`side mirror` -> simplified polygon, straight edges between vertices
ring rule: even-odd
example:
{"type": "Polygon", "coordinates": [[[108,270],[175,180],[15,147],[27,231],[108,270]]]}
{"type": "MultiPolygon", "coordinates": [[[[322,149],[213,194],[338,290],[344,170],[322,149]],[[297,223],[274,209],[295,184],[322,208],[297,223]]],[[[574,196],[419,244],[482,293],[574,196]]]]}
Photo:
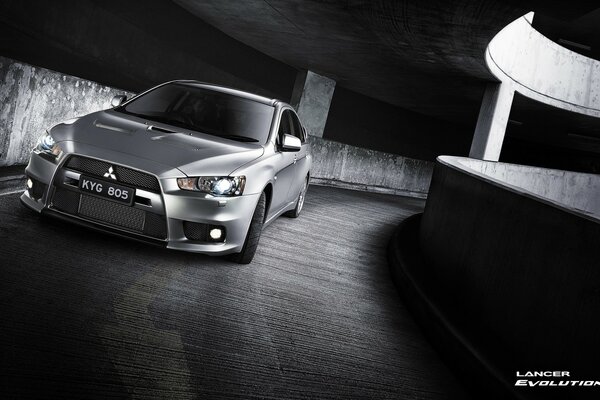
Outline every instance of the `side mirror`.
{"type": "Polygon", "coordinates": [[[114,108],[119,106],[127,100],[127,96],[123,95],[117,95],[113,97],[111,101],[111,106],[114,108]]]}
{"type": "Polygon", "coordinates": [[[292,135],[286,134],[284,134],[281,146],[281,150],[285,152],[296,152],[300,150],[302,145],[301,140],[297,137],[292,135]]]}

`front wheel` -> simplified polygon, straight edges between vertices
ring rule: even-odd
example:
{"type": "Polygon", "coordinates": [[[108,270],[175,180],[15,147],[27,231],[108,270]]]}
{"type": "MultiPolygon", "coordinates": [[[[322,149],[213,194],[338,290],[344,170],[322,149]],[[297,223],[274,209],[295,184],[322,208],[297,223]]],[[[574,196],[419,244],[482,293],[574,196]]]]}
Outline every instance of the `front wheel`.
{"type": "Polygon", "coordinates": [[[300,214],[301,210],[302,210],[308,186],[309,177],[307,176],[304,181],[303,186],[299,194],[297,199],[295,208],[293,210],[287,211],[287,212],[283,214],[287,217],[293,218],[297,218],[300,214]]]}
{"type": "Polygon", "coordinates": [[[264,192],[260,196],[260,197],[252,218],[241,253],[230,254],[228,257],[230,260],[240,264],[249,264],[252,260],[255,254],[261,234],[264,220],[266,205],[266,196],[264,192]]]}

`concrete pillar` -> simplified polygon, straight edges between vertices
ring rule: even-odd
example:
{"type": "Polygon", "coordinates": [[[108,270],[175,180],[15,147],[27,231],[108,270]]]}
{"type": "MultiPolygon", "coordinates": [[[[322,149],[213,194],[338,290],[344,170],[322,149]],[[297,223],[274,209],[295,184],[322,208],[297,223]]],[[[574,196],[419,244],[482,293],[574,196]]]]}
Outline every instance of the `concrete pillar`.
{"type": "Polygon", "coordinates": [[[469,155],[469,157],[483,160],[494,161],[499,160],[514,95],[514,87],[509,83],[489,83],[486,88],[479,114],[475,131],[469,155]]]}
{"type": "Polygon", "coordinates": [[[294,87],[290,104],[294,107],[298,114],[309,135],[323,137],[323,133],[327,118],[330,105],[335,87],[335,81],[329,78],[322,76],[310,71],[300,71],[297,76],[294,87]]]}

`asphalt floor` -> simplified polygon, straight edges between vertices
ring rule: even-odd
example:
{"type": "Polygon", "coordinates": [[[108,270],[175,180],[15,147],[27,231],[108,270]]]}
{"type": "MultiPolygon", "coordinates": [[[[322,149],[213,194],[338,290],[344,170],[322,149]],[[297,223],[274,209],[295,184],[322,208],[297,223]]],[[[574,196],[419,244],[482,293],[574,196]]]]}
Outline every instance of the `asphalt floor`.
{"type": "Polygon", "coordinates": [[[92,231],[65,222],[41,217],[20,205],[18,193],[0,195],[0,389],[2,398],[87,398],[178,399],[211,398],[250,399],[461,399],[468,398],[453,374],[440,359],[411,317],[390,277],[385,249],[400,220],[423,210],[424,200],[405,197],[359,192],[313,185],[309,190],[303,212],[299,219],[280,218],[263,231],[256,257],[251,265],[236,265],[224,259],[157,248],[92,231]]]}

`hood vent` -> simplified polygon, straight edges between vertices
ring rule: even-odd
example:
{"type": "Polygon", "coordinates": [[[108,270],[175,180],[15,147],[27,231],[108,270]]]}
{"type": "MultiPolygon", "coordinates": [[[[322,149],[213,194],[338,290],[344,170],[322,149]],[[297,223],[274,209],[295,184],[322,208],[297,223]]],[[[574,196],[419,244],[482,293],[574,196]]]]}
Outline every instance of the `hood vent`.
{"type": "Polygon", "coordinates": [[[94,122],[94,126],[96,126],[98,128],[110,130],[119,132],[124,133],[131,133],[131,131],[119,127],[103,124],[97,120],[95,121],[94,122]]]}
{"type": "Polygon", "coordinates": [[[171,130],[164,128],[159,127],[151,125],[149,125],[146,130],[155,131],[166,133],[176,133],[176,131],[171,130]]]}

